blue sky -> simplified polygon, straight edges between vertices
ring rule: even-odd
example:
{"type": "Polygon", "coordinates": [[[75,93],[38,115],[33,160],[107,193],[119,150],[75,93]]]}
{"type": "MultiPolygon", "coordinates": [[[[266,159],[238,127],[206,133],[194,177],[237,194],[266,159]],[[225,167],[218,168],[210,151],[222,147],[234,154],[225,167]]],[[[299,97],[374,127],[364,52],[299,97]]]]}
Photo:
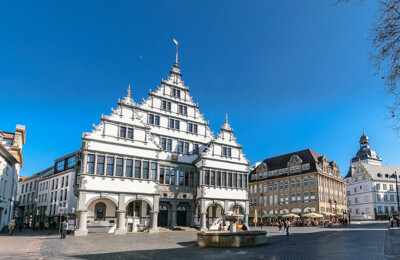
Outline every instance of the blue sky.
{"type": "Polygon", "coordinates": [[[306,1],[254,1],[245,5],[240,1],[55,1],[25,2],[19,5],[12,1],[0,1],[0,99],[2,110],[0,129],[13,132],[17,123],[27,125],[27,140],[23,150],[25,162],[20,174],[27,176],[42,170],[52,164],[55,159],[80,148],[82,132],[90,131],[101,115],[110,113],[118,99],[126,95],[127,85],[131,84],[133,98],[138,102],[160,83],[161,78],[166,78],[175,58],[174,36],[180,43],[180,64],[185,82],[189,86],[192,95],[214,131],[218,132],[226,114],[251,164],[269,157],[309,148],[338,162],[342,175],[347,173],[349,162],[359,148],[358,141],[364,127],[371,140],[371,145],[383,159],[384,164],[400,166],[400,140],[389,127],[390,121],[385,120],[384,97],[380,80],[374,76],[368,63],[369,33],[376,7],[374,1],[333,7],[332,1],[310,0],[306,1]]]}

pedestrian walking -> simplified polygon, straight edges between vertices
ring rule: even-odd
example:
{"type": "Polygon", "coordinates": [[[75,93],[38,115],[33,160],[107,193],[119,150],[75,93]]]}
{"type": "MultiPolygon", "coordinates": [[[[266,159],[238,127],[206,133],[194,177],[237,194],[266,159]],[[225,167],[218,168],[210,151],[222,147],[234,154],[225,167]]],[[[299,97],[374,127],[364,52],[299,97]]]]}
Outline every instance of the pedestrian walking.
{"type": "Polygon", "coordinates": [[[392,217],[391,216],[390,221],[391,226],[393,229],[394,223],[394,218],[392,217]]]}
{"type": "Polygon", "coordinates": [[[35,225],[35,231],[38,231],[39,227],[39,222],[36,222],[35,225]]]}
{"type": "Polygon", "coordinates": [[[286,235],[289,236],[290,221],[288,220],[286,220],[286,226],[285,224],[286,228],[286,235]]]}
{"type": "Polygon", "coordinates": [[[396,224],[398,228],[400,224],[400,219],[397,215],[396,220],[396,224]]]}
{"type": "Polygon", "coordinates": [[[62,231],[61,234],[61,239],[65,239],[65,238],[67,234],[68,225],[66,221],[64,220],[61,226],[62,231]]]}
{"type": "Polygon", "coordinates": [[[280,220],[277,222],[277,224],[280,234],[282,231],[282,224],[280,220]]]}

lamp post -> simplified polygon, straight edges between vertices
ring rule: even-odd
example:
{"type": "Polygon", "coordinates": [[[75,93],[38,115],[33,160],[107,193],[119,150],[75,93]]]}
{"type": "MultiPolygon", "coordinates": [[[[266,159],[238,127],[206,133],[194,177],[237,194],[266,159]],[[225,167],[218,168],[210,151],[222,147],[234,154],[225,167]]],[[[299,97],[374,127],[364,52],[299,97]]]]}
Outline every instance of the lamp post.
{"type": "MultiPolygon", "coordinates": [[[[261,212],[260,222],[261,230],[262,228],[263,224],[262,226],[263,214],[263,207],[264,199],[261,200],[262,202],[260,206],[261,212]]],[[[262,193],[260,195],[263,199],[263,193],[262,193]]]]}
{"type": "Polygon", "coordinates": [[[396,188],[396,193],[397,197],[396,195],[397,201],[397,214],[399,214],[400,212],[399,196],[398,185],[397,177],[397,173],[396,171],[389,177],[391,178],[395,178],[396,188]]]}

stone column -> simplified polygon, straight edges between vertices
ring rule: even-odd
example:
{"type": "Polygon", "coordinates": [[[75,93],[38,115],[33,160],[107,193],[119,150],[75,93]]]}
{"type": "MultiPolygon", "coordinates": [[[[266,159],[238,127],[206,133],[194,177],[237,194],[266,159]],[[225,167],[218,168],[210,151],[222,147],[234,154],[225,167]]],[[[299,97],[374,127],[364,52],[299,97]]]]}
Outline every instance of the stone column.
{"type": "Polygon", "coordinates": [[[125,217],[125,210],[117,210],[117,226],[115,230],[115,234],[118,235],[122,235],[126,234],[125,217]]]}
{"type": "Polygon", "coordinates": [[[78,229],[75,230],[74,235],[77,236],[87,236],[88,232],[87,227],[87,210],[78,210],[78,229]]]}
{"type": "Polygon", "coordinates": [[[152,211],[150,212],[151,216],[151,221],[150,226],[149,233],[158,233],[159,231],[157,224],[158,220],[158,211],[152,211]]]}
{"type": "Polygon", "coordinates": [[[200,229],[202,231],[208,231],[208,229],[206,225],[206,213],[201,213],[200,229]]]}
{"type": "Polygon", "coordinates": [[[177,214],[176,205],[172,205],[175,207],[172,209],[172,227],[173,229],[176,225],[177,227],[177,214]]]}

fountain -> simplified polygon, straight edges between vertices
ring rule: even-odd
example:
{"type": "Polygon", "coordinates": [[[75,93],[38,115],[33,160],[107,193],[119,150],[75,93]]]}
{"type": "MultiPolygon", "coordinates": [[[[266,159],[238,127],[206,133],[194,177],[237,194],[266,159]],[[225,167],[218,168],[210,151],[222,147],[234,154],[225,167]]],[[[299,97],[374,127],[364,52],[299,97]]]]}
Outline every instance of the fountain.
{"type": "MultiPolygon", "coordinates": [[[[244,216],[242,215],[234,215],[231,211],[226,215],[222,215],[222,220],[230,222],[229,228],[229,232],[225,231],[213,231],[199,232],[197,235],[197,243],[199,247],[248,247],[261,245],[266,244],[266,231],[243,231],[241,230],[237,231],[236,226],[236,222],[242,220],[244,216]]],[[[220,220],[215,221],[220,223],[220,220]]]]}

